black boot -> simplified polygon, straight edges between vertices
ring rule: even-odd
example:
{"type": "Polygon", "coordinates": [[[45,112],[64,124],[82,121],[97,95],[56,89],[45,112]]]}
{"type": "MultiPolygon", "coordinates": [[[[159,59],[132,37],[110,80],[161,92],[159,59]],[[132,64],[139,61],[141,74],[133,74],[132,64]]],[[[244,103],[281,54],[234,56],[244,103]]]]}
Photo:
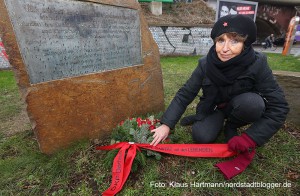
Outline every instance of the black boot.
{"type": "Polygon", "coordinates": [[[246,125],[247,123],[241,121],[236,119],[237,118],[231,117],[229,117],[226,122],[224,129],[225,141],[227,142],[233,137],[238,135],[237,130],[239,128],[246,125]]]}
{"type": "Polygon", "coordinates": [[[238,135],[237,131],[238,127],[234,124],[227,121],[225,125],[224,130],[225,141],[227,144],[229,140],[233,137],[238,135]]]}

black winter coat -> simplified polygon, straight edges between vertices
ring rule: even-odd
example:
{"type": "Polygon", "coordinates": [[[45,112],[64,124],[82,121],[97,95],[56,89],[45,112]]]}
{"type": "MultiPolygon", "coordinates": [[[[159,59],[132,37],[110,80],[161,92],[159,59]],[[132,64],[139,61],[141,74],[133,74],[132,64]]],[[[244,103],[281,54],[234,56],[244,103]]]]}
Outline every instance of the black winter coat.
{"type": "MultiPolygon", "coordinates": [[[[250,127],[245,132],[260,146],[267,142],[281,127],[284,124],[289,108],[283,92],[276,81],[268,65],[266,56],[264,54],[256,52],[256,60],[247,70],[244,75],[238,77],[230,90],[228,94],[231,98],[238,94],[246,92],[254,92],[259,94],[264,98],[266,107],[262,117],[257,121],[252,123],[250,127]],[[252,87],[249,88],[249,81],[252,81],[252,87]],[[243,80],[247,81],[244,86],[243,84],[243,80]]],[[[174,98],[162,117],[161,122],[167,125],[172,129],[173,129],[188,106],[195,98],[202,88],[203,96],[199,99],[201,100],[205,99],[205,88],[212,84],[208,77],[206,77],[206,67],[209,66],[206,62],[206,57],[202,57],[199,61],[198,65],[186,83],[179,89],[174,98]]]]}

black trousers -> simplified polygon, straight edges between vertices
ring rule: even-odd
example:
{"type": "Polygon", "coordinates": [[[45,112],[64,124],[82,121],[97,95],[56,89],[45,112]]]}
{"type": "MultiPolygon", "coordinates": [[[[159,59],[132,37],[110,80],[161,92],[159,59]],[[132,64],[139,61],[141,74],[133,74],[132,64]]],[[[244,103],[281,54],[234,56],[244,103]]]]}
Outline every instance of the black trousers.
{"type": "MultiPolygon", "coordinates": [[[[211,143],[215,141],[223,127],[226,121],[225,127],[231,127],[238,128],[245,125],[249,124],[259,119],[262,115],[265,109],[265,104],[263,98],[259,95],[255,93],[247,92],[249,93],[244,93],[237,96],[232,99],[224,109],[218,109],[213,113],[202,120],[201,121],[197,121],[193,124],[192,129],[192,136],[194,141],[198,143],[211,143]]],[[[235,133],[230,133],[232,137],[238,133],[233,129],[235,133]]]]}

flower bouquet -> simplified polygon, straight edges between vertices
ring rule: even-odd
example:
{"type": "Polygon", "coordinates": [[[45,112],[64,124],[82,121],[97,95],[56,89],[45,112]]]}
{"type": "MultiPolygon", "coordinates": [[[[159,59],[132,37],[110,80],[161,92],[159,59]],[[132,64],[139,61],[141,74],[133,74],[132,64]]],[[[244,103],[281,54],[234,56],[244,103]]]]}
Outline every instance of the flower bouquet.
{"type": "MultiPolygon", "coordinates": [[[[137,118],[129,118],[125,120],[120,122],[117,127],[113,131],[111,137],[111,144],[122,142],[148,143],[150,143],[153,139],[151,131],[152,130],[160,126],[160,121],[154,118],[154,116],[150,116],[149,118],[143,119],[139,117],[137,118]]],[[[136,171],[139,165],[144,166],[146,163],[146,156],[154,156],[157,160],[161,160],[161,154],[157,152],[149,150],[143,150],[141,151],[137,151],[136,157],[134,160],[131,171],[134,172],[136,171]]],[[[108,152],[106,157],[104,161],[105,165],[111,167],[114,157],[118,154],[119,149],[115,149],[108,152]]],[[[170,136],[163,143],[170,143],[170,136]]]]}

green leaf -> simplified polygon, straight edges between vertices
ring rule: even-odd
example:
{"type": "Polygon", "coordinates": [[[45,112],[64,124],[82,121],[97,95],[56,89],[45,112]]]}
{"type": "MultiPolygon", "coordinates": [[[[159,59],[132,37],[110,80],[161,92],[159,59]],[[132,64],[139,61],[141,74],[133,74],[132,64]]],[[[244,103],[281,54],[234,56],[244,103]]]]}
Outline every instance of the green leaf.
{"type": "Polygon", "coordinates": [[[156,160],[161,160],[162,157],[160,153],[155,153],[155,156],[156,160]]]}
{"type": "Polygon", "coordinates": [[[135,134],[135,130],[132,128],[130,128],[129,134],[134,136],[135,134]]]}
{"type": "Polygon", "coordinates": [[[148,136],[146,143],[151,143],[152,142],[154,138],[151,136],[149,138],[148,136]]]}

